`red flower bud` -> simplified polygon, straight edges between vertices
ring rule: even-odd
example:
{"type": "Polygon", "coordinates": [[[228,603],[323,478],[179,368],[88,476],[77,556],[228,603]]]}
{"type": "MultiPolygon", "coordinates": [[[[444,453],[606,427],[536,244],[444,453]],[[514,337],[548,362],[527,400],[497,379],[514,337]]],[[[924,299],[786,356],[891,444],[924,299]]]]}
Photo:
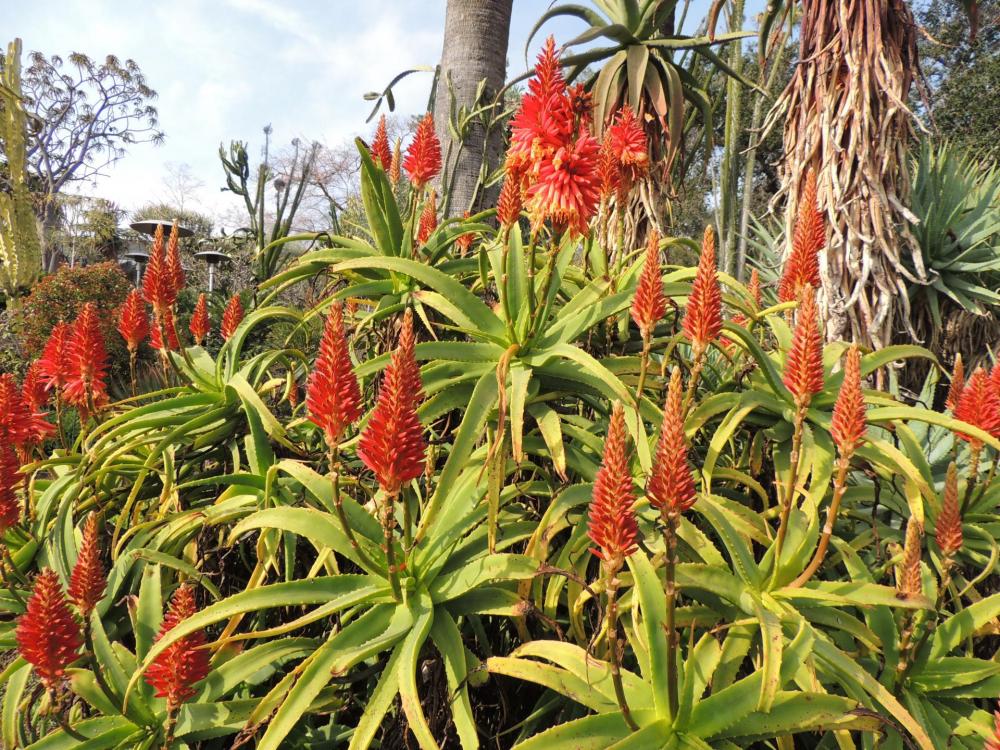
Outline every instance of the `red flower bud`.
{"type": "Polygon", "coordinates": [[[651,334],[656,324],[663,316],[666,309],[666,302],[663,290],[662,272],[660,263],[659,234],[652,229],[648,239],[644,264],[637,285],[631,309],[631,316],[645,338],[651,334]]]}
{"type": "Polygon", "coordinates": [[[71,369],[69,348],[72,335],[72,325],[61,321],[54,327],[39,359],[39,368],[47,384],[50,389],[62,389],[68,381],[71,369]]]}
{"type": "Polygon", "coordinates": [[[660,434],[646,491],[650,504],[657,509],[671,513],[681,513],[692,507],[696,500],[696,492],[691,470],[688,461],[688,451],[685,438],[683,412],[683,389],[680,370],[676,366],[672,371],[660,434]]]}
{"type": "MultiPolygon", "coordinates": [[[[204,647],[207,641],[203,631],[197,631],[183,637],[160,653],[146,671],[145,681],[155,689],[156,697],[165,698],[170,709],[175,708],[196,694],[195,685],[206,677],[209,671],[209,653],[204,647]]],[[[175,591],[168,611],[164,618],[156,641],[160,640],[178,624],[194,615],[197,611],[193,589],[187,585],[182,585],[175,591]]]]}
{"type": "Polygon", "coordinates": [[[375,164],[383,170],[388,171],[391,165],[392,159],[391,151],[387,134],[386,121],[384,113],[380,117],[370,151],[371,156],[375,164]]]}
{"type": "MultiPolygon", "coordinates": [[[[964,366],[961,353],[956,355],[954,367],[950,382],[946,400],[946,408],[954,411],[959,401],[963,389],[965,385],[964,366]]],[[[995,367],[994,372],[1000,371],[1000,368],[995,367]]]]}
{"type": "Polygon", "coordinates": [[[625,558],[636,550],[639,537],[638,527],[633,505],[635,500],[626,450],[626,430],[622,405],[616,402],[613,408],[603,453],[602,463],[595,478],[590,506],[588,536],[598,546],[590,551],[612,569],[620,568],[625,558]]]}
{"type": "Polygon", "coordinates": [[[228,340],[233,336],[244,317],[244,311],[238,294],[234,294],[230,299],[224,312],[221,323],[221,334],[224,340],[228,340]]]}
{"type": "Polygon", "coordinates": [[[419,191],[440,172],[442,165],[440,143],[434,128],[433,116],[428,112],[419,123],[413,140],[407,150],[403,166],[414,189],[419,191]]]}
{"type": "Polygon", "coordinates": [[[132,290],[120,310],[118,318],[118,330],[125,341],[130,352],[137,351],[141,343],[149,334],[149,321],[144,302],[138,290],[132,290]]]}
{"type": "Polygon", "coordinates": [[[793,333],[792,343],[786,359],[783,381],[794,397],[796,405],[801,407],[808,406],[814,394],[823,389],[823,371],[822,352],[823,346],[813,288],[808,285],[802,288],[796,323],[793,333]]]}
{"type": "MultiPolygon", "coordinates": [[[[983,368],[979,366],[966,383],[953,411],[954,418],[980,428],[996,437],[1000,436],[1000,398],[983,368]]],[[[982,443],[977,439],[960,432],[958,436],[974,445],[982,443]]]]}
{"type": "Polygon", "coordinates": [[[717,276],[714,237],[711,227],[706,227],[704,234],[700,257],[682,325],[684,333],[691,343],[696,356],[705,351],[710,343],[718,337],[723,326],[721,290],[717,276]]]}
{"type": "Polygon", "coordinates": [[[107,365],[107,354],[99,322],[97,308],[93,303],[86,303],[82,309],[73,327],[72,339],[70,343],[70,356],[71,370],[69,379],[64,390],[66,401],[84,412],[89,412],[90,408],[99,409],[108,402],[105,380],[107,365]]]}
{"type": "Polygon", "coordinates": [[[860,361],[860,353],[856,344],[848,350],[844,368],[844,380],[834,407],[832,417],[831,434],[842,457],[849,458],[861,443],[866,431],[866,409],[861,384],[860,361]]]}
{"type": "Polygon", "coordinates": [[[811,167],[807,173],[806,182],[799,203],[793,236],[792,249],[787,259],[784,272],[779,285],[779,299],[784,302],[798,299],[802,288],[807,285],[816,288],[820,286],[819,261],[819,253],[825,245],[825,227],[823,215],[818,206],[817,195],[816,173],[811,167]]]}
{"type": "Polygon", "coordinates": [[[106,575],[100,559],[100,549],[98,545],[98,521],[96,513],[91,513],[85,522],[76,562],[72,571],[68,591],[69,598],[76,606],[85,621],[103,597],[106,589],[106,575]]]}
{"type": "Polygon", "coordinates": [[[32,594],[28,602],[25,614],[17,621],[16,636],[20,654],[34,669],[39,678],[46,687],[51,689],[63,678],[66,668],[80,656],[81,636],[79,627],[70,609],[57,574],[52,569],[43,569],[36,578],[32,594]]]}
{"type": "Polygon", "coordinates": [[[953,461],[948,467],[941,510],[935,523],[935,539],[943,555],[952,556],[963,547],[963,528],[958,494],[958,481],[956,465],[953,461]]]}
{"type": "Polygon", "coordinates": [[[198,299],[189,325],[195,344],[200,346],[203,342],[211,330],[211,321],[207,307],[207,301],[204,294],[200,294],[198,299]]]}
{"type": "Polygon", "coordinates": [[[418,231],[416,239],[418,245],[424,245],[437,228],[437,218],[436,193],[432,188],[429,192],[421,213],[419,219],[418,231]]]}
{"type": "Polygon", "coordinates": [[[347,426],[356,421],[361,416],[361,393],[351,360],[349,346],[344,332],[342,303],[336,300],[330,307],[315,364],[307,385],[306,406],[311,421],[323,430],[328,444],[332,447],[339,443],[347,426]]]}

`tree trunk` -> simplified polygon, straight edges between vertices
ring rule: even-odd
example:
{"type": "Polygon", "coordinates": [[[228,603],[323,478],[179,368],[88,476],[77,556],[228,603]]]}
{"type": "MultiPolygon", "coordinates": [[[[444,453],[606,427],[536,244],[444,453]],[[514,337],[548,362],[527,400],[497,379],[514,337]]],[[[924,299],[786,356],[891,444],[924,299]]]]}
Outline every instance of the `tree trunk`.
{"type": "Polygon", "coordinates": [[[489,123],[501,112],[499,108],[470,119],[465,125],[452,123],[459,130],[460,140],[453,140],[449,120],[463,106],[468,113],[485,104],[492,103],[504,84],[512,5],[512,0],[448,0],[442,56],[435,100],[435,126],[441,141],[444,155],[443,186],[446,192],[444,210],[448,216],[460,215],[466,210],[474,211],[486,205],[481,179],[498,166],[503,144],[501,123],[489,123]],[[477,88],[485,79],[485,87],[480,99],[476,100],[477,88]]]}

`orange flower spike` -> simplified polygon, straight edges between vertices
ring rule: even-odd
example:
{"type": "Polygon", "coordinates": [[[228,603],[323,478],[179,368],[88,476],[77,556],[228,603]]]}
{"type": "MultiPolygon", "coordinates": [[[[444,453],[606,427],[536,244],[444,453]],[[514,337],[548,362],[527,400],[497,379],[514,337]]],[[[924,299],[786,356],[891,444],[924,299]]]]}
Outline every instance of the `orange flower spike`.
{"type": "Polygon", "coordinates": [[[935,537],[937,544],[943,555],[949,557],[961,550],[964,541],[963,536],[963,527],[959,501],[957,468],[953,461],[948,467],[944,489],[941,511],[937,518],[935,526],[935,537]]]}
{"type": "Polygon", "coordinates": [[[404,390],[412,395],[415,403],[418,407],[423,401],[425,396],[420,371],[415,352],[416,338],[413,323],[413,315],[412,308],[407,307],[404,313],[398,340],[397,347],[400,351],[401,360],[404,366],[401,375],[404,385],[404,390]]]}
{"type": "Polygon", "coordinates": [[[844,378],[832,414],[831,434],[841,456],[849,459],[863,440],[866,430],[866,409],[862,390],[860,366],[860,351],[855,343],[848,351],[844,366],[844,378]]]}
{"type": "Polygon", "coordinates": [[[637,549],[639,534],[634,508],[635,500],[626,450],[626,429],[622,404],[616,401],[613,408],[605,443],[601,465],[595,478],[589,512],[588,536],[598,547],[590,549],[609,569],[616,570],[620,569],[625,559],[637,549]]]}
{"type": "Polygon", "coordinates": [[[424,245],[437,228],[437,217],[436,192],[431,188],[425,201],[419,220],[417,238],[416,238],[418,245],[424,245]]]}
{"type": "Polygon", "coordinates": [[[402,165],[414,189],[419,191],[440,172],[442,165],[440,143],[434,129],[433,116],[428,112],[421,120],[416,130],[413,140],[408,148],[402,165]]]}
{"type": "Polygon", "coordinates": [[[69,350],[69,345],[72,334],[72,326],[65,322],[60,322],[53,329],[46,343],[39,361],[39,368],[49,389],[61,390],[68,380],[71,368],[69,350]]]}
{"type": "Polygon", "coordinates": [[[391,184],[394,190],[397,188],[401,178],[401,166],[402,162],[401,147],[401,141],[397,138],[395,142],[388,173],[391,184]]]}
{"type": "Polygon", "coordinates": [[[177,221],[174,219],[168,241],[165,259],[165,263],[169,285],[171,301],[171,305],[175,302],[179,293],[183,289],[185,282],[185,274],[181,260],[179,248],[179,233],[177,221]]]}
{"type": "Polygon", "coordinates": [[[497,205],[497,221],[502,228],[508,228],[512,226],[518,221],[522,208],[522,195],[519,180],[508,175],[505,179],[501,189],[497,205]]]}
{"type": "MultiPolygon", "coordinates": [[[[209,652],[205,647],[207,640],[204,631],[199,630],[183,637],[163,650],[153,661],[144,675],[145,681],[154,688],[156,697],[167,699],[168,710],[173,710],[195,694],[195,685],[206,677],[209,671],[209,652]]],[[[193,589],[187,585],[182,585],[174,593],[168,611],[164,617],[156,641],[160,640],[180,623],[197,613],[193,589]]]]}
{"type": "Polygon", "coordinates": [[[65,397],[67,402],[85,410],[91,407],[99,408],[107,402],[107,396],[105,380],[108,359],[103,338],[100,329],[97,308],[93,303],[87,303],[83,307],[74,325],[69,349],[71,368],[69,379],[65,387],[65,397]]]}
{"type": "Polygon", "coordinates": [[[675,366],[671,375],[661,428],[650,476],[647,483],[646,494],[651,505],[663,512],[678,514],[690,509],[696,501],[696,492],[692,473],[689,465],[683,418],[683,390],[680,369],[675,366]]]}
{"type": "Polygon", "coordinates": [[[781,302],[797,300],[803,286],[820,287],[819,261],[819,253],[826,244],[825,235],[826,230],[823,215],[819,208],[817,198],[817,180],[815,170],[810,168],[807,174],[805,185],[800,199],[793,234],[792,245],[779,286],[779,298],[781,302]]]}
{"type": "Polygon", "coordinates": [[[372,143],[370,153],[374,163],[384,171],[388,171],[392,163],[392,155],[387,134],[386,121],[385,115],[381,114],[372,143]]]}
{"type": "MultiPolygon", "coordinates": [[[[978,367],[966,383],[953,411],[954,418],[980,428],[995,437],[1000,436],[1000,397],[983,368],[978,367]]],[[[958,432],[958,436],[974,445],[981,445],[981,440],[958,432]]]]}
{"type": "MultiPolygon", "coordinates": [[[[946,408],[952,411],[956,408],[965,384],[964,365],[961,353],[956,355],[955,362],[949,385],[946,401],[946,408]]],[[[994,367],[993,373],[996,373],[1000,368],[994,367]]],[[[993,379],[991,374],[991,381],[993,379]]]]}
{"type": "Polygon", "coordinates": [[[762,304],[761,285],[760,278],[758,270],[755,267],[751,272],[749,281],[747,285],[747,289],[757,308],[759,310],[762,304]]]}
{"type": "Polygon", "coordinates": [[[715,252],[714,234],[710,226],[705,229],[699,262],[688,300],[682,327],[685,335],[691,343],[695,357],[700,356],[719,335],[723,325],[721,288],[717,276],[715,252]]]}
{"type": "Polygon", "coordinates": [[[619,170],[622,177],[622,189],[627,192],[648,173],[649,159],[647,137],[639,119],[630,107],[624,106],[617,114],[613,123],[607,130],[607,140],[618,164],[619,170]]]}
{"type": "Polygon", "coordinates": [[[81,544],[78,550],[77,560],[72,571],[68,591],[69,598],[76,606],[85,622],[103,597],[106,589],[106,574],[100,559],[98,518],[96,513],[90,513],[84,525],[81,544]]]}
{"type": "Polygon", "coordinates": [[[12,445],[17,446],[24,443],[31,436],[31,414],[21,389],[15,381],[13,375],[0,373],[0,445],[12,445]]]}
{"type": "Polygon", "coordinates": [[[306,407],[310,420],[324,431],[325,439],[331,448],[339,444],[346,428],[361,416],[361,391],[354,371],[344,327],[342,303],[338,300],[331,305],[327,317],[317,359],[308,381],[306,395],[306,407]]]}
{"type": "Polygon", "coordinates": [[[19,618],[16,628],[16,638],[20,654],[32,667],[46,688],[52,689],[64,678],[66,668],[79,657],[82,641],[79,627],[70,609],[57,573],[47,567],[38,574],[24,615],[19,618]]]}
{"type": "Polygon", "coordinates": [[[149,334],[150,330],[149,321],[145,305],[139,290],[134,289],[128,295],[119,312],[117,329],[125,341],[129,352],[136,352],[139,347],[149,334]]]}
{"type": "Polygon", "coordinates": [[[0,444],[0,535],[20,523],[21,506],[17,491],[24,477],[20,470],[21,463],[18,459],[13,446],[8,444],[0,444]]]}
{"type": "Polygon", "coordinates": [[[211,321],[207,307],[207,301],[204,293],[199,295],[189,326],[189,329],[192,334],[195,344],[201,346],[211,330],[211,321]]]}
{"type": "Polygon", "coordinates": [[[173,284],[164,249],[163,224],[158,224],[154,234],[154,238],[142,283],[143,296],[146,302],[153,306],[156,316],[162,317],[167,309],[174,303],[173,284]]]}
{"type": "Polygon", "coordinates": [[[607,134],[599,150],[597,171],[599,183],[599,195],[602,200],[607,201],[621,192],[623,181],[620,165],[609,140],[607,134]]]}
{"type": "MultiPolygon", "coordinates": [[[[470,249],[475,237],[474,233],[468,232],[457,237],[454,242],[459,251],[459,257],[465,257],[470,249]]],[[[462,218],[468,220],[470,216],[470,211],[465,211],[462,218]]]]}
{"type": "Polygon", "coordinates": [[[651,334],[656,324],[664,315],[666,308],[666,301],[663,291],[663,285],[660,261],[659,234],[653,229],[648,239],[644,264],[637,285],[631,308],[631,317],[639,328],[644,339],[651,334]]]}
{"type": "Polygon", "coordinates": [[[230,299],[225,309],[221,323],[221,334],[224,340],[228,341],[233,336],[244,317],[244,310],[238,294],[234,294],[230,299]]]}
{"type": "Polygon", "coordinates": [[[922,595],[921,557],[921,532],[919,524],[912,516],[907,523],[902,561],[899,568],[898,589],[901,596],[907,598],[916,597],[922,595]]]}
{"type": "Polygon", "coordinates": [[[45,382],[40,361],[35,361],[29,366],[22,383],[22,395],[30,413],[38,413],[49,403],[49,394],[45,382]]]}
{"type": "Polygon", "coordinates": [[[815,292],[811,286],[802,287],[796,323],[793,333],[792,343],[786,359],[783,382],[792,394],[798,407],[803,408],[807,407],[813,396],[823,389],[823,368],[822,355],[823,345],[815,299],[815,292]]]}
{"type": "Polygon", "coordinates": [[[180,344],[177,334],[172,310],[168,308],[164,312],[160,325],[153,324],[150,337],[150,344],[152,348],[159,351],[165,348],[169,351],[175,351],[180,348],[180,344]],[[163,337],[160,330],[161,326],[167,342],[164,344],[163,337]]]}
{"type": "MultiPolygon", "coordinates": [[[[417,368],[411,349],[401,343],[394,352],[384,374],[376,405],[358,444],[357,455],[368,468],[373,471],[382,490],[390,497],[398,494],[403,485],[421,476],[424,470],[427,445],[423,428],[416,411],[419,395],[414,389],[413,371],[417,368]]],[[[404,333],[406,328],[404,316],[404,333]]]]}

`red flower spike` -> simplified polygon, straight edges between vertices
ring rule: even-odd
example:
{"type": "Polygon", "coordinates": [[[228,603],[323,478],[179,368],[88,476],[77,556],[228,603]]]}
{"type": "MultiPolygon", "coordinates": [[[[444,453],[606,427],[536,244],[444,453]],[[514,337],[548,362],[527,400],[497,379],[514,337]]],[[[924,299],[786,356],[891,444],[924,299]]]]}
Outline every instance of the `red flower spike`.
{"type": "Polygon", "coordinates": [[[0,445],[0,536],[19,522],[21,513],[21,507],[17,491],[24,477],[20,470],[20,463],[12,445],[0,445]]]}
{"type": "Polygon", "coordinates": [[[818,206],[816,175],[815,170],[810,168],[807,174],[806,181],[799,203],[793,235],[792,245],[779,286],[779,298],[781,302],[797,300],[803,286],[818,288],[820,284],[819,263],[819,253],[825,245],[825,225],[823,215],[818,206]]]}
{"type": "Polygon", "coordinates": [[[570,103],[570,107],[579,130],[589,129],[593,112],[593,98],[591,93],[587,90],[585,85],[581,83],[577,83],[567,89],[567,96],[570,103]]]}
{"type": "Polygon", "coordinates": [[[616,115],[613,123],[608,129],[606,139],[617,162],[622,179],[621,190],[626,193],[641,179],[645,176],[649,168],[649,159],[647,139],[641,123],[631,108],[625,105],[616,115]]]}
{"type": "Polygon", "coordinates": [[[899,568],[897,584],[900,595],[906,598],[916,597],[922,595],[921,558],[921,532],[919,524],[914,518],[910,518],[907,524],[902,561],[899,568]]]}
{"type": "Polygon", "coordinates": [[[389,179],[394,190],[397,187],[401,178],[401,165],[402,161],[401,150],[401,141],[397,137],[392,155],[389,171],[389,179]]]}
{"type": "Polygon", "coordinates": [[[659,235],[652,229],[648,239],[644,264],[637,285],[631,308],[631,317],[639,328],[644,338],[650,334],[659,320],[663,317],[666,309],[666,302],[663,290],[662,272],[660,262],[659,235]]]}
{"type": "Polygon", "coordinates": [[[440,142],[434,129],[433,116],[428,112],[419,123],[413,140],[408,148],[402,165],[414,189],[419,191],[440,172],[442,166],[440,142]]]}
{"type": "MultiPolygon", "coordinates": [[[[169,709],[174,709],[194,695],[196,691],[194,686],[209,674],[209,653],[205,647],[207,640],[203,631],[196,631],[178,640],[159,654],[146,671],[144,678],[147,683],[154,688],[156,697],[165,698],[169,709]]],[[[175,591],[156,640],[160,640],[178,624],[191,617],[197,612],[193,588],[183,584],[175,591]]]]}
{"type": "Polygon", "coordinates": [[[424,245],[430,237],[437,227],[437,217],[436,194],[432,188],[429,192],[426,200],[419,218],[418,231],[416,238],[418,245],[424,245]]]}
{"type": "MultiPolygon", "coordinates": [[[[459,257],[465,257],[470,249],[475,237],[474,233],[468,232],[457,237],[454,242],[459,251],[459,257]]],[[[463,215],[463,219],[469,219],[470,215],[470,211],[465,211],[463,215]]]]}
{"type": "Polygon", "coordinates": [[[244,311],[238,294],[234,294],[230,299],[225,309],[221,323],[221,334],[224,340],[228,341],[233,335],[244,317],[244,311]]]}
{"type": "Polygon", "coordinates": [[[32,594],[28,601],[25,614],[19,618],[16,629],[16,638],[20,654],[34,669],[42,683],[50,689],[63,679],[67,667],[80,656],[81,638],[80,629],[69,607],[57,573],[46,567],[36,577],[32,594]]]}
{"type": "Polygon", "coordinates": [[[717,277],[714,236],[711,226],[705,228],[699,262],[688,300],[682,327],[684,333],[691,343],[696,356],[705,351],[710,343],[718,337],[722,329],[722,305],[721,288],[717,277]]]}
{"type": "Polygon", "coordinates": [[[76,562],[72,571],[68,591],[69,598],[76,606],[86,623],[90,614],[103,597],[106,589],[106,574],[100,558],[98,519],[96,513],[91,513],[85,522],[76,562]]]}
{"type": "Polygon", "coordinates": [[[323,430],[328,445],[332,447],[338,445],[346,428],[361,416],[361,394],[357,378],[354,372],[344,328],[342,302],[336,301],[330,306],[318,355],[307,385],[306,406],[310,420],[323,430]]]}
{"type": "Polygon", "coordinates": [[[1000,750],[1000,710],[994,710],[994,727],[992,736],[986,740],[983,750],[1000,750]]]}
{"type": "Polygon", "coordinates": [[[195,344],[200,346],[203,342],[211,330],[211,320],[208,312],[205,294],[201,293],[198,299],[189,325],[189,329],[192,334],[195,344]]]}
{"type": "Polygon", "coordinates": [[[136,352],[140,345],[149,334],[149,320],[145,306],[140,293],[137,289],[130,292],[120,310],[118,318],[118,331],[126,342],[129,352],[136,352]]]}
{"type": "Polygon", "coordinates": [[[20,445],[27,441],[32,432],[31,415],[24,397],[13,376],[9,374],[0,374],[0,445],[20,445]]]}
{"type": "Polygon", "coordinates": [[[696,500],[696,491],[688,459],[688,452],[685,439],[683,413],[683,389],[680,370],[675,366],[671,375],[661,428],[651,472],[647,484],[646,493],[651,505],[659,510],[671,513],[681,513],[692,507],[696,500]]]}
{"type": "Polygon", "coordinates": [[[416,409],[420,395],[415,389],[413,374],[417,367],[412,351],[403,341],[406,325],[405,318],[400,344],[394,352],[384,374],[377,403],[361,436],[357,451],[358,456],[366,466],[374,472],[381,488],[388,496],[396,495],[404,484],[422,475],[425,466],[426,442],[416,409]]]}
{"type": "Polygon", "coordinates": [[[83,307],[74,325],[70,349],[71,375],[64,389],[66,401],[84,411],[88,411],[91,407],[99,409],[108,401],[105,380],[107,365],[107,354],[100,329],[97,308],[93,303],[87,303],[83,307]]]}
{"type": "Polygon", "coordinates": [[[618,160],[615,155],[609,140],[606,135],[599,152],[598,163],[599,194],[602,200],[606,201],[619,194],[622,189],[622,175],[618,160]]]}
{"type": "Polygon", "coordinates": [[[163,225],[158,223],[142,283],[143,295],[146,302],[153,306],[156,315],[161,318],[166,310],[174,304],[176,298],[174,293],[172,276],[167,261],[164,249],[163,232],[163,225]]]}
{"type": "Polygon", "coordinates": [[[599,145],[593,137],[585,133],[575,141],[559,147],[552,157],[539,161],[536,181],[528,188],[526,204],[533,226],[537,229],[547,219],[552,222],[554,231],[558,234],[567,231],[579,235],[586,235],[589,223],[596,211],[599,200],[599,178],[597,172],[599,145]]]}
{"type": "Polygon", "coordinates": [[[802,289],[792,343],[786,359],[783,381],[794,397],[796,405],[802,407],[808,406],[812,396],[823,389],[822,337],[820,332],[818,314],[815,302],[815,293],[812,287],[807,285],[802,289]]]}
{"type": "MultiPolygon", "coordinates": [[[[966,383],[953,411],[954,418],[980,428],[996,437],[1000,435],[1000,398],[983,368],[979,366],[966,383]]],[[[959,432],[958,436],[974,445],[981,442],[977,439],[959,432]]]]}
{"type": "Polygon", "coordinates": [[[637,549],[639,534],[634,508],[633,484],[626,451],[626,431],[623,406],[617,401],[613,408],[603,453],[602,463],[595,478],[589,512],[588,537],[598,546],[590,551],[612,569],[620,568],[625,559],[637,549]]]}
{"type": "Polygon", "coordinates": [[[856,344],[848,350],[844,366],[844,378],[832,414],[831,434],[841,456],[849,459],[861,443],[866,431],[866,409],[862,391],[860,365],[860,352],[856,344]]]}
{"type": "Polygon", "coordinates": [[[380,117],[372,143],[370,153],[374,163],[384,171],[389,171],[392,161],[392,155],[387,134],[386,121],[384,113],[380,117]]]}
{"type": "Polygon", "coordinates": [[[990,380],[994,388],[1000,397],[1000,362],[995,362],[990,372],[990,380]]]}
{"type": "Polygon", "coordinates": [[[407,307],[404,313],[397,344],[404,367],[401,375],[404,391],[412,394],[416,407],[424,401],[424,393],[420,369],[415,356],[415,349],[416,339],[413,324],[413,317],[412,308],[407,307]]]}
{"type": "Polygon", "coordinates": [[[40,361],[35,361],[29,366],[22,384],[22,396],[30,412],[37,413],[49,404],[49,394],[45,382],[40,361]]]}
{"type": "Polygon", "coordinates": [[[179,293],[183,289],[185,282],[185,275],[181,260],[179,248],[179,233],[177,221],[174,220],[169,237],[165,258],[165,264],[171,299],[171,305],[175,302],[179,293]]]}
{"type": "Polygon", "coordinates": [[[39,368],[49,388],[59,390],[63,388],[68,380],[71,369],[69,348],[72,335],[72,327],[69,323],[61,322],[54,327],[39,359],[39,368]]]}
{"type": "MultiPolygon", "coordinates": [[[[961,353],[956,355],[954,367],[950,382],[946,400],[946,408],[953,411],[956,407],[961,396],[962,391],[965,385],[964,366],[961,353]]],[[[1000,368],[995,367],[991,376],[991,380],[993,380],[993,373],[996,373],[1000,368]]]]}
{"type": "Polygon", "coordinates": [[[755,267],[751,272],[749,281],[747,285],[747,289],[757,308],[759,310],[762,304],[761,287],[760,278],[758,270],[755,267]]]}
{"type": "Polygon", "coordinates": [[[519,180],[508,175],[505,179],[499,195],[497,206],[497,221],[502,228],[512,227],[518,220],[522,209],[522,195],[519,180]]]}
{"type": "Polygon", "coordinates": [[[952,556],[963,547],[963,527],[959,501],[957,467],[953,461],[949,466],[947,471],[941,510],[937,518],[935,526],[935,537],[937,544],[943,555],[952,556]]]}
{"type": "Polygon", "coordinates": [[[168,307],[164,312],[161,323],[153,325],[150,338],[150,344],[153,349],[160,351],[165,348],[169,351],[175,351],[180,348],[180,344],[177,333],[172,310],[168,307]],[[163,335],[166,339],[166,344],[164,344],[163,335]],[[163,332],[161,337],[161,327],[163,332]]]}

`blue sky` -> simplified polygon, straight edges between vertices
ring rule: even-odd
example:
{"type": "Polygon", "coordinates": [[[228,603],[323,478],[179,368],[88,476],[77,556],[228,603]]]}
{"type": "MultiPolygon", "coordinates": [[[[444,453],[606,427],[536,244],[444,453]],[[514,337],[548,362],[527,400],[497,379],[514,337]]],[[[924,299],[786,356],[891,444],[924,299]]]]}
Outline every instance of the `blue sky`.
{"type": "MultiPolygon", "coordinates": [[[[26,51],[37,49],[47,54],[79,51],[98,58],[110,53],[135,59],[159,96],[160,125],[167,137],[163,146],[137,145],[96,186],[84,186],[82,191],[110,198],[126,209],[166,196],[161,180],[166,164],[186,164],[205,185],[196,196],[210,214],[223,215],[234,205],[234,197],[217,189],[225,183],[217,155],[218,144],[236,138],[250,141],[254,154],[261,144],[261,126],[272,123],[275,143],[286,144],[294,137],[334,144],[371,130],[363,121],[372,105],[361,98],[365,91],[380,90],[397,72],[414,65],[435,65],[441,54],[446,0],[171,0],[164,2],[109,0],[60,0],[57,4],[16,2],[5,8],[2,38],[21,36],[26,51]]],[[[549,0],[514,0],[508,74],[524,71],[524,44],[531,27],[549,5],[549,0]]],[[[396,88],[398,112],[411,113],[425,109],[431,75],[414,75],[396,88]]],[[[563,43],[582,29],[579,21],[568,19],[550,23],[544,29],[563,43]]],[[[706,0],[696,0],[690,16],[701,19],[706,0]]]]}

